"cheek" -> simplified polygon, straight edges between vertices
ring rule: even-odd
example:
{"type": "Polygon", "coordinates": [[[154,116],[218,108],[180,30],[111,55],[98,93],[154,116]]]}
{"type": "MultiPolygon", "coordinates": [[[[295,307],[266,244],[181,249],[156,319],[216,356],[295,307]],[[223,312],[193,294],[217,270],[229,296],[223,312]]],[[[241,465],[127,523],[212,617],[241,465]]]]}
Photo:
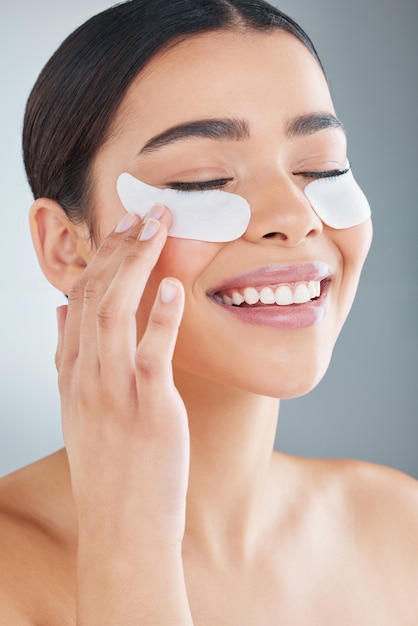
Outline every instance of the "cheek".
{"type": "Polygon", "coordinates": [[[159,260],[151,274],[143,294],[137,316],[138,333],[140,337],[145,329],[148,317],[155,299],[160,282],[167,277],[174,277],[181,281],[185,289],[186,307],[187,309],[189,300],[198,292],[202,294],[203,288],[199,281],[206,268],[216,256],[223,245],[192,240],[187,240],[169,237],[161,253],[159,260]]]}
{"type": "Polygon", "coordinates": [[[357,289],[362,269],[371,245],[372,237],[372,224],[370,219],[363,224],[346,230],[334,231],[333,236],[334,244],[337,246],[341,256],[341,275],[338,281],[338,304],[335,311],[338,321],[338,332],[340,331],[351,308],[357,289]]]}
{"type": "Polygon", "coordinates": [[[334,241],[336,242],[342,254],[345,268],[351,268],[358,273],[359,277],[371,245],[373,232],[371,218],[368,221],[358,226],[344,230],[339,231],[335,231],[334,241]]]}
{"type": "Polygon", "coordinates": [[[188,240],[169,237],[160,256],[160,258],[153,272],[152,278],[159,281],[168,276],[178,278],[184,285],[186,292],[194,287],[196,283],[204,274],[205,270],[223,247],[223,244],[210,243],[194,240],[188,240]]]}

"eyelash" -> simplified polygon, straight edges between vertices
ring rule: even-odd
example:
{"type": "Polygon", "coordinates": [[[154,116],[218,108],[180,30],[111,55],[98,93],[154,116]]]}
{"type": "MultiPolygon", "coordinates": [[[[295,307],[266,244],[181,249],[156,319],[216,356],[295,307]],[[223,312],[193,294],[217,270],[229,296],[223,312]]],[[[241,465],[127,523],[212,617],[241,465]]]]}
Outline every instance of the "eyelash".
{"type": "MultiPolygon", "coordinates": [[[[168,185],[169,188],[179,191],[189,192],[192,191],[203,191],[221,189],[234,179],[229,178],[227,179],[218,179],[206,181],[184,182],[173,182],[168,185]]],[[[350,168],[347,168],[343,170],[336,170],[313,172],[296,172],[295,175],[314,180],[326,178],[332,180],[349,172],[350,168]]]]}
{"type": "Polygon", "coordinates": [[[297,172],[294,174],[310,179],[315,180],[320,179],[324,179],[324,178],[332,180],[337,178],[349,172],[350,171],[350,167],[343,170],[334,169],[336,170],[313,172],[297,172]]]}
{"type": "Polygon", "coordinates": [[[226,179],[219,179],[207,181],[185,182],[173,182],[169,184],[169,188],[179,191],[202,191],[218,189],[222,188],[230,182],[232,178],[226,179]]]}

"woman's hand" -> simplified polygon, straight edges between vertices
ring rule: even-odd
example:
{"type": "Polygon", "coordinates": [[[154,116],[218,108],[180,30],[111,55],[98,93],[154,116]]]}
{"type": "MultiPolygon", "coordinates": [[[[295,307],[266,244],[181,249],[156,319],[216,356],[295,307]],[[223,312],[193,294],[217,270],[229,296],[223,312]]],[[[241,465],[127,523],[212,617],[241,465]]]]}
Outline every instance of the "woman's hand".
{"type": "Polygon", "coordinates": [[[173,383],[171,363],[184,303],[183,287],[176,279],[164,279],[160,286],[143,335],[137,345],[136,316],[148,279],[165,243],[171,215],[164,207],[156,206],[144,224],[129,214],[105,240],[71,291],[68,304],[58,310],[59,334],[57,357],[64,437],[68,456],[79,527],[78,614],[80,624],[136,624],[152,618],[152,623],[190,624],[181,557],[181,544],[184,532],[189,460],[189,439],[186,409],[173,383]]]}

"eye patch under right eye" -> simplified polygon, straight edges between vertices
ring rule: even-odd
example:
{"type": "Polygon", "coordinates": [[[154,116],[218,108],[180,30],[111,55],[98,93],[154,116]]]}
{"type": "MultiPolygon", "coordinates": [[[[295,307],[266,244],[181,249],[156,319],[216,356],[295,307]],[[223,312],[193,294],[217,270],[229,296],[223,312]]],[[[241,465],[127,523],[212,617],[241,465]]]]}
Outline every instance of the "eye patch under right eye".
{"type": "Polygon", "coordinates": [[[169,232],[169,236],[187,239],[192,239],[210,242],[227,242],[235,240],[242,236],[247,229],[251,216],[250,206],[244,198],[238,195],[219,190],[199,191],[184,192],[171,189],[160,189],[147,184],[127,173],[123,173],[119,177],[117,183],[117,190],[120,198],[126,210],[144,217],[155,203],[165,204],[172,212],[173,222],[169,232]]]}
{"type": "Polygon", "coordinates": [[[353,227],[367,221],[371,215],[370,206],[364,194],[354,178],[350,169],[348,172],[339,176],[330,178],[321,178],[310,183],[305,187],[304,192],[310,202],[312,207],[322,221],[333,229],[344,229],[353,227]]]}

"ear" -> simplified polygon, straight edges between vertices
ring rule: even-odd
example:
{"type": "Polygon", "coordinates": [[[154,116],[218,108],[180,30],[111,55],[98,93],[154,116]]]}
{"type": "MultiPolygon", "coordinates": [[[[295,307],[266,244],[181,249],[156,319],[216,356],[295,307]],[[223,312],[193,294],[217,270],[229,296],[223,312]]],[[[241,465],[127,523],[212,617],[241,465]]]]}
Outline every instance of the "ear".
{"type": "Polygon", "coordinates": [[[30,227],[32,238],[40,266],[48,281],[62,292],[68,294],[75,281],[87,265],[89,258],[86,231],[73,224],[68,218],[60,205],[51,199],[41,198],[35,201],[30,210],[30,227]]]}

